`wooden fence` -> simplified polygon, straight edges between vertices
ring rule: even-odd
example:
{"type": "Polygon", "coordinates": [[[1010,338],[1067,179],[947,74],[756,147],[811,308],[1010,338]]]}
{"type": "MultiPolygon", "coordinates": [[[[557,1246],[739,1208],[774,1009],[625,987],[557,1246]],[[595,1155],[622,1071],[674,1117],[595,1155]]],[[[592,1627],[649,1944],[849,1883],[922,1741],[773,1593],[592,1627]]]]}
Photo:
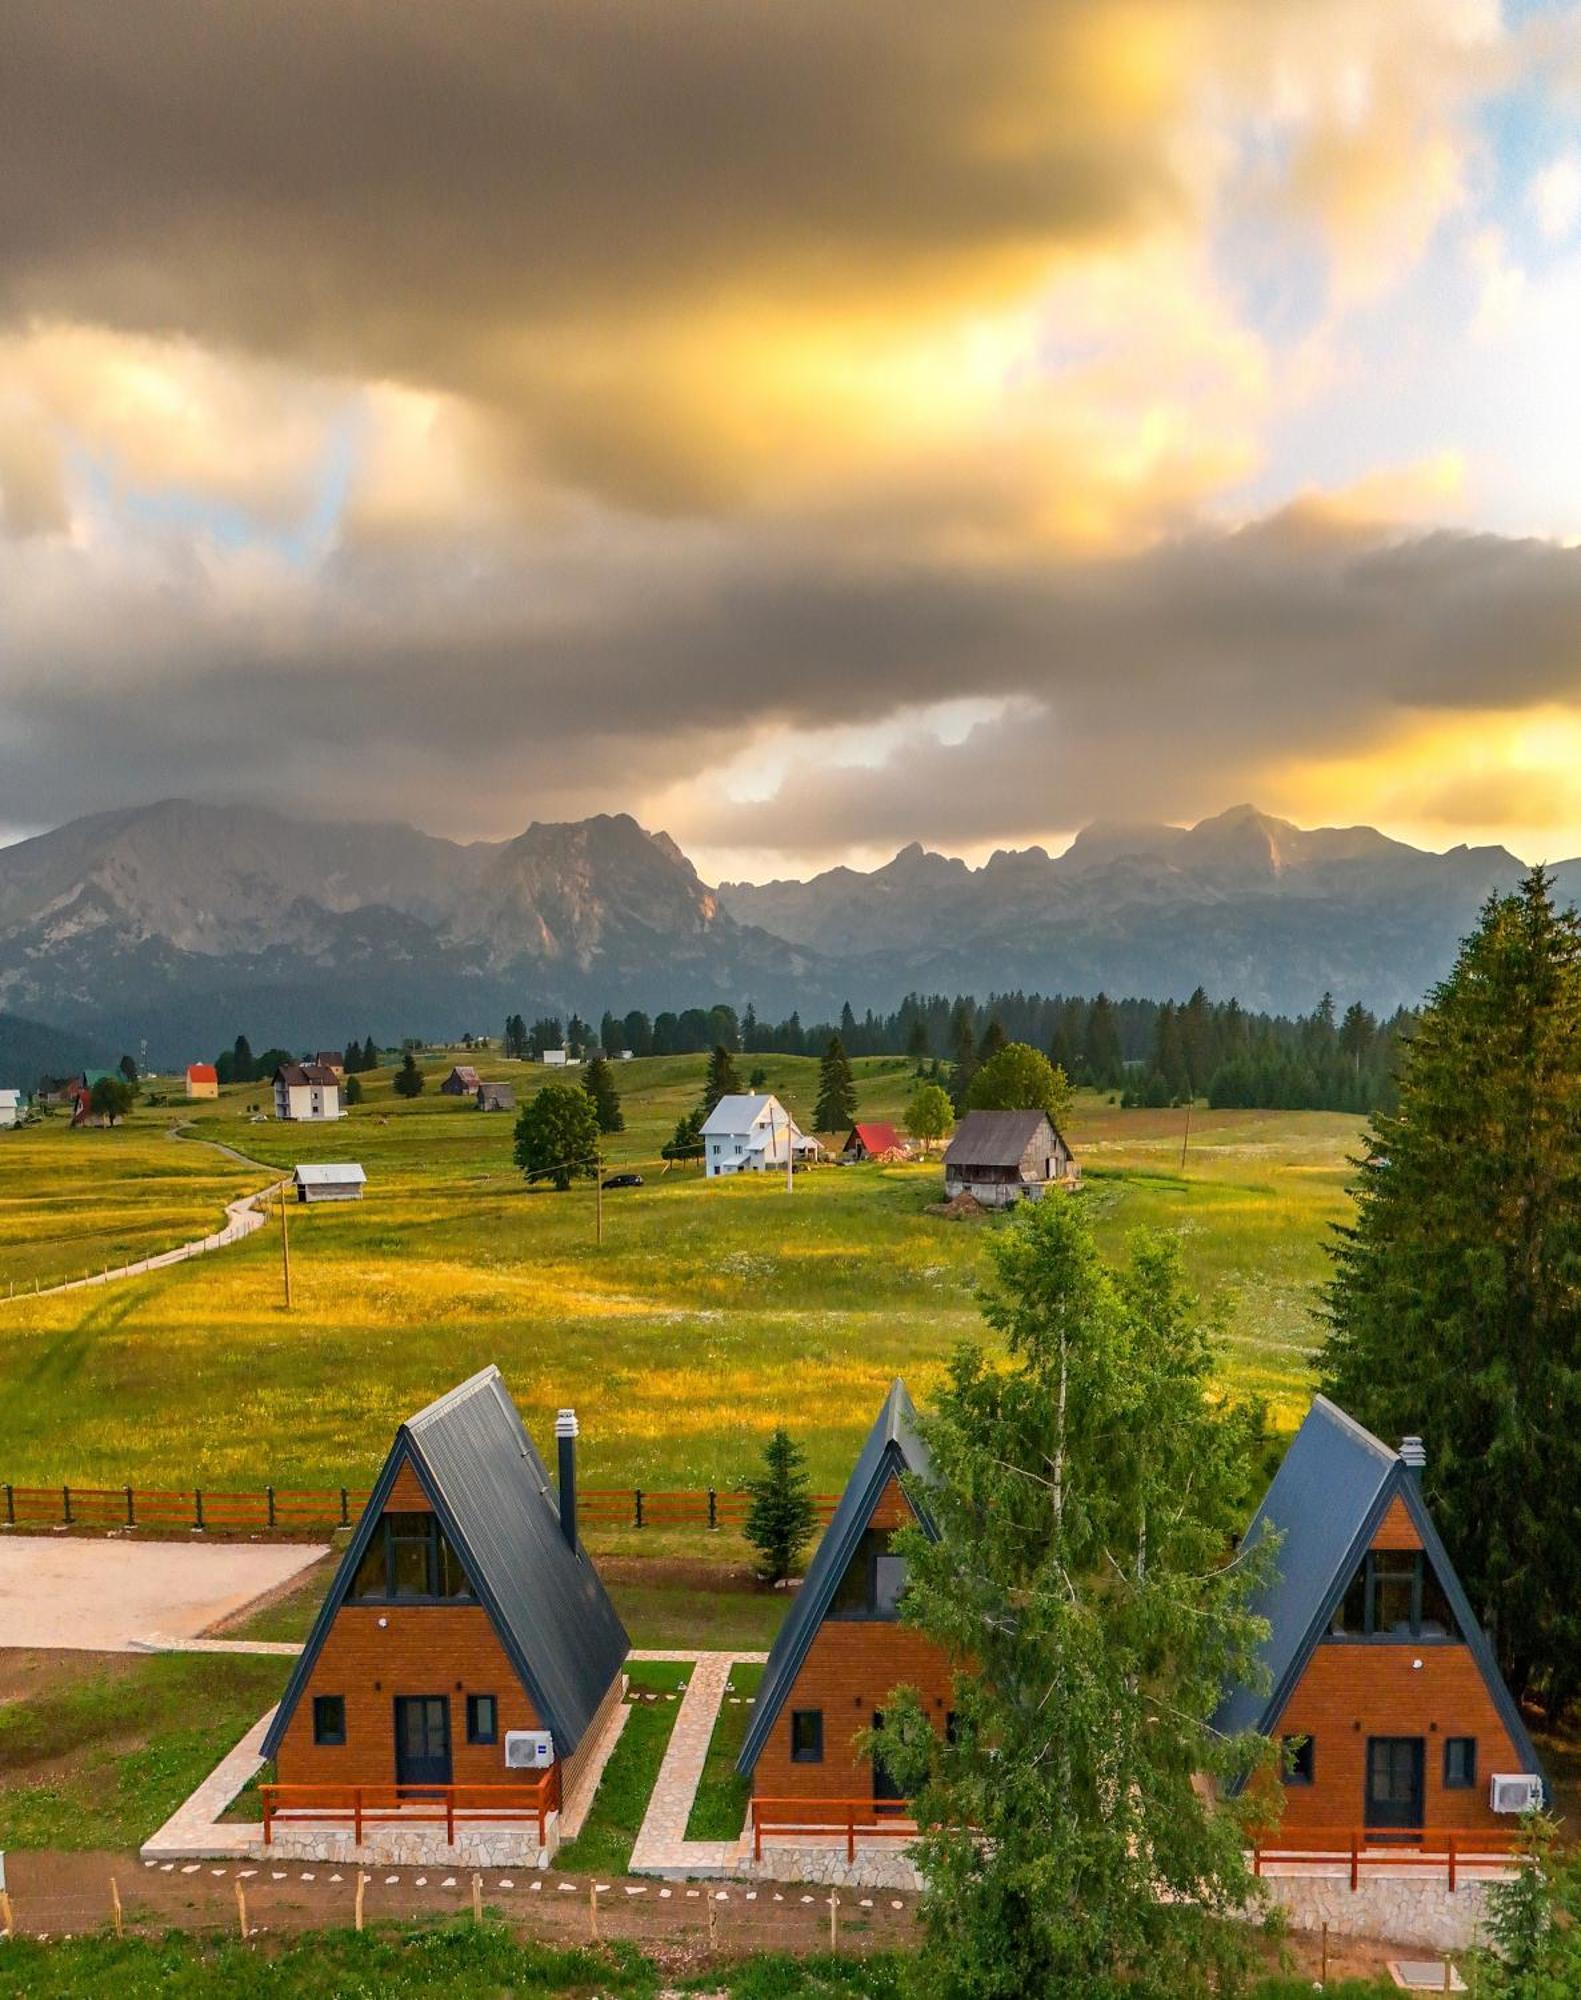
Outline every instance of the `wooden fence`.
{"type": "MultiPolygon", "coordinates": [[[[27,1486],[0,1483],[0,1527],[118,1527],[219,1532],[264,1531],[320,1531],[353,1525],[370,1496],[366,1488],[311,1490],[269,1486],[245,1491],[153,1490],[130,1487],[27,1486]]],[[[748,1493],[722,1489],[652,1490],[635,1489],[579,1489],[578,1514],[581,1526],[621,1529],[684,1528],[731,1532],[742,1528],[751,1501],[748,1493]]],[[[814,1499],[820,1524],[826,1524],[836,1503],[833,1495],[814,1499]]]]}

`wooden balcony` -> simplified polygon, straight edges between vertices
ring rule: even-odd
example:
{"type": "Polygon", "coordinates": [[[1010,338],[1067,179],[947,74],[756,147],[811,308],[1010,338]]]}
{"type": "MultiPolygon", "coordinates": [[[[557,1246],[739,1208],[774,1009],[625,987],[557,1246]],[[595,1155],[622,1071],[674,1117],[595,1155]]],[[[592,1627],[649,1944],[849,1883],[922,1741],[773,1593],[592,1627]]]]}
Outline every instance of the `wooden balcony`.
{"type": "Polygon", "coordinates": [[[532,1778],[506,1784],[432,1785],[267,1784],[260,1786],[265,1846],[272,1844],[275,1826],[351,1826],[355,1846],[362,1846],[364,1827],[379,1825],[444,1825],[447,1844],[454,1845],[456,1825],[481,1824],[496,1826],[536,1822],[539,1848],[545,1846],[547,1817],[560,1805],[560,1768],[558,1764],[532,1778]]]}
{"type": "Polygon", "coordinates": [[[1259,1839],[1252,1849],[1253,1873],[1260,1877],[1269,1868],[1311,1872],[1318,1869],[1348,1872],[1350,1890],[1356,1891],[1365,1872],[1381,1873],[1403,1869],[1428,1869],[1443,1873],[1452,1893],[1463,1870],[1506,1872],[1519,1861],[1522,1839],[1519,1827],[1504,1828],[1415,1830],[1371,1828],[1295,1829],[1259,1839]]]}
{"type": "Polygon", "coordinates": [[[794,1843],[816,1841],[821,1843],[843,1838],[848,1862],[855,1860],[858,1838],[912,1840],[918,1831],[909,1800],[897,1800],[754,1797],[749,1803],[755,1861],[761,1861],[765,1836],[794,1843]]]}

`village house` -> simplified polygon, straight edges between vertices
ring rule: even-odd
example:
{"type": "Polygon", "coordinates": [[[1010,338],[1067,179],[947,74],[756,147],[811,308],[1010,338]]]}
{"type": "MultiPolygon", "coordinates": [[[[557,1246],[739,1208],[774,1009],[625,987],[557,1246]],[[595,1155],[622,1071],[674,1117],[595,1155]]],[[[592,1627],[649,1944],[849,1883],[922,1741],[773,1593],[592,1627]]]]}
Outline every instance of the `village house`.
{"type": "Polygon", "coordinates": [[[351,1825],[324,1818],[321,1787],[336,1787],[370,1854],[427,1839],[439,1855],[466,1842],[475,1856],[546,1862],[557,1844],[561,1815],[579,1816],[620,1719],[628,1636],[576,1532],[575,1413],[557,1418],[558,1491],[494,1368],[490,1366],[402,1423],[264,1740],[263,1754],[275,1761],[277,1783],[265,1794],[271,1843],[297,1854],[351,1855],[351,1825]],[[401,1812],[421,1805],[429,1824],[403,1828],[401,1812]],[[551,1814],[541,1843],[534,1810],[541,1806],[551,1814]]]}
{"type": "Polygon", "coordinates": [[[897,1619],[906,1563],[889,1546],[895,1529],[914,1520],[933,1537],[924,1497],[931,1462],[915,1428],[915,1411],[902,1381],[892,1385],[772,1647],[736,1769],[751,1779],[754,1814],[763,1824],[824,1821],[843,1824],[848,1809],[859,1825],[899,1811],[898,1795],[882,1769],[855,1747],[858,1734],[881,1725],[891,1689],[909,1684],[932,1710],[938,1730],[947,1729],[953,1679],[948,1661],[934,1641],[897,1619]]]}
{"type": "Polygon", "coordinates": [[[219,1094],[219,1083],[216,1066],[209,1064],[199,1063],[188,1065],[185,1074],[185,1090],[188,1100],[217,1098],[219,1094]]]}
{"type": "Polygon", "coordinates": [[[1020,1199],[1039,1199],[1051,1185],[1079,1181],[1079,1171],[1065,1142],[1045,1113],[1039,1110],[980,1110],[968,1112],[959,1122],[943,1158],[947,1200],[968,1192],[985,1207],[1008,1207],[1020,1199]]]}
{"type": "Polygon", "coordinates": [[[358,1163],[325,1163],[321,1164],[300,1164],[294,1169],[293,1182],[299,1203],[313,1203],[360,1200],[366,1183],[365,1169],[358,1163]]]}
{"type": "Polygon", "coordinates": [[[318,1065],[333,1071],[338,1080],[345,1075],[345,1059],[343,1051],[320,1051],[315,1054],[313,1061],[318,1065]]]}
{"type": "Polygon", "coordinates": [[[439,1086],[440,1093],[449,1096],[475,1096],[481,1083],[477,1070],[472,1065],[455,1065],[439,1086]]]}
{"type": "Polygon", "coordinates": [[[0,1129],[13,1128],[22,1122],[26,1108],[26,1099],[19,1088],[0,1088],[0,1129]]]}
{"type": "Polygon", "coordinates": [[[704,1148],[705,1177],[711,1178],[752,1171],[784,1170],[792,1153],[798,1162],[816,1157],[822,1151],[817,1141],[803,1134],[779,1099],[771,1094],[730,1094],[723,1096],[703,1124],[700,1135],[704,1148]]]}
{"type": "Polygon", "coordinates": [[[551,1067],[566,1067],[572,1063],[568,1048],[543,1049],[539,1060],[545,1065],[551,1067]]]}
{"type": "Polygon", "coordinates": [[[1358,1828],[1376,1840],[1513,1826],[1515,1814],[1544,1798],[1542,1767],[1426,1507],[1422,1486],[1425,1455],[1417,1438],[1392,1450],[1324,1397],[1318,1396],[1289,1449],[1248,1532],[1246,1547],[1271,1530],[1282,1535],[1275,1576],[1252,1607],[1271,1627],[1261,1651],[1269,1688],[1239,1687],[1228,1696],[1215,1722],[1225,1732],[1253,1731],[1283,1740],[1288,1756],[1278,1837],[1283,1846],[1358,1828]]]}
{"type": "Polygon", "coordinates": [[[275,1116],[280,1119],[304,1122],[325,1122],[337,1120],[342,1116],[337,1075],[326,1065],[313,1062],[281,1065],[274,1073],[273,1082],[275,1116]]]}
{"type": "Polygon", "coordinates": [[[893,1124],[869,1121],[853,1124],[841,1152],[841,1159],[846,1162],[877,1161],[909,1157],[910,1147],[893,1124]]]}
{"type": "Polygon", "coordinates": [[[476,1108],[481,1111],[494,1112],[507,1112],[515,1108],[514,1088],[508,1083],[480,1082],[475,1093],[476,1108]]]}

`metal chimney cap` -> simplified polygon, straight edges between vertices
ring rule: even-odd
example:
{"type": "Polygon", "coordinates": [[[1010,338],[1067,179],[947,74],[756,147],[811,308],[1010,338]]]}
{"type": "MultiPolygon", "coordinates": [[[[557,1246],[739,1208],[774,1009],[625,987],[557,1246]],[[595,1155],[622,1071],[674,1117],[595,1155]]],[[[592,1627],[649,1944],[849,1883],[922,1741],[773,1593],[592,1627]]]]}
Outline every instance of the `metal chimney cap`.
{"type": "Polygon", "coordinates": [[[555,1424],[555,1434],[557,1438],[576,1438],[579,1434],[579,1428],[575,1410],[571,1408],[561,1408],[557,1414],[555,1424]]]}
{"type": "Polygon", "coordinates": [[[1427,1454],[1421,1436],[1411,1435],[1402,1439],[1399,1449],[1399,1456],[1409,1466],[1415,1469],[1425,1468],[1427,1461],[1427,1454]]]}

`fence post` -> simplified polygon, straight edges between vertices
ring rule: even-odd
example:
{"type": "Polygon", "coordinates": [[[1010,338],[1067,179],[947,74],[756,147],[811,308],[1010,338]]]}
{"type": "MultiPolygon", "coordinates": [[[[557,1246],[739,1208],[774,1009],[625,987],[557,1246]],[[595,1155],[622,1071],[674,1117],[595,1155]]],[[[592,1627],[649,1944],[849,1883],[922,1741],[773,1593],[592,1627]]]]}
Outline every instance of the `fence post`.
{"type": "Polygon", "coordinates": [[[1359,1836],[1353,1828],[1351,1835],[1350,1860],[1350,1888],[1353,1893],[1357,1891],[1359,1884],[1359,1836]]]}
{"type": "Polygon", "coordinates": [[[354,1814],[354,1845],[360,1848],[362,1844],[363,1820],[363,1791],[360,1785],[354,1788],[353,1800],[354,1814]]]}
{"type": "Polygon", "coordinates": [[[641,1488],[635,1488],[634,1493],[634,1525],[638,1530],[644,1526],[643,1503],[643,1494],[641,1488]]]}
{"type": "Polygon", "coordinates": [[[63,1505],[63,1522],[68,1527],[74,1523],[71,1511],[70,1492],[69,1486],[63,1485],[62,1489],[63,1505]]]}
{"type": "Polygon", "coordinates": [[[342,1487],[339,1492],[340,1506],[340,1526],[344,1527],[349,1526],[348,1497],[348,1492],[346,1488],[342,1487]]]}
{"type": "Polygon", "coordinates": [[[8,1526],[15,1526],[15,1514],[14,1487],[8,1481],[5,1486],[6,1514],[6,1522],[8,1526]]]}
{"type": "Polygon", "coordinates": [[[123,1911],[116,1878],[112,1875],[110,1879],[110,1890],[113,1928],[118,1939],[123,1936],[123,1911]]]}
{"type": "Polygon", "coordinates": [[[454,1821],[455,1809],[454,1786],[446,1787],[446,1827],[447,1845],[454,1847],[455,1841],[455,1825],[454,1821]]]}
{"type": "Polygon", "coordinates": [[[267,1525],[272,1531],[276,1524],[275,1490],[271,1484],[266,1487],[267,1513],[267,1525]]]}
{"type": "Polygon", "coordinates": [[[715,1531],[717,1527],[717,1495],[715,1489],[711,1487],[708,1491],[708,1513],[707,1526],[710,1531],[715,1531]]]}
{"type": "Polygon", "coordinates": [[[855,1811],[853,1803],[847,1800],[847,1837],[848,1863],[854,1865],[855,1855],[855,1811]]]}
{"type": "Polygon", "coordinates": [[[481,1924],[483,1915],[482,1896],[482,1877],[480,1872],[474,1872],[472,1878],[472,1902],[474,1922],[481,1924]]]}
{"type": "Polygon", "coordinates": [[[135,1527],[135,1504],[133,1488],[128,1484],[124,1489],[126,1508],[126,1519],[128,1527],[135,1527]]]}
{"type": "Polygon", "coordinates": [[[1448,1837],[1448,1889],[1451,1894],[1455,1892],[1457,1884],[1457,1866],[1456,1843],[1455,1835],[1452,1831],[1448,1837]]]}
{"type": "Polygon", "coordinates": [[[274,1804],[273,1787],[265,1785],[261,1789],[263,1820],[263,1839],[266,1847],[272,1845],[272,1825],[274,1804]]]}
{"type": "Polygon", "coordinates": [[[239,1932],[243,1941],[247,1939],[249,1929],[244,1884],[238,1877],[235,1883],[235,1890],[238,1912],[239,1932]]]}
{"type": "Polygon", "coordinates": [[[204,1521],[203,1498],[201,1489],[195,1489],[194,1493],[195,1511],[195,1531],[204,1531],[204,1521]]]}
{"type": "Polygon", "coordinates": [[[354,1921],[356,1931],[361,1932],[364,1927],[364,1896],[367,1879],[367,1873],[359,1867],[356,1884],[354,1921]]]}

